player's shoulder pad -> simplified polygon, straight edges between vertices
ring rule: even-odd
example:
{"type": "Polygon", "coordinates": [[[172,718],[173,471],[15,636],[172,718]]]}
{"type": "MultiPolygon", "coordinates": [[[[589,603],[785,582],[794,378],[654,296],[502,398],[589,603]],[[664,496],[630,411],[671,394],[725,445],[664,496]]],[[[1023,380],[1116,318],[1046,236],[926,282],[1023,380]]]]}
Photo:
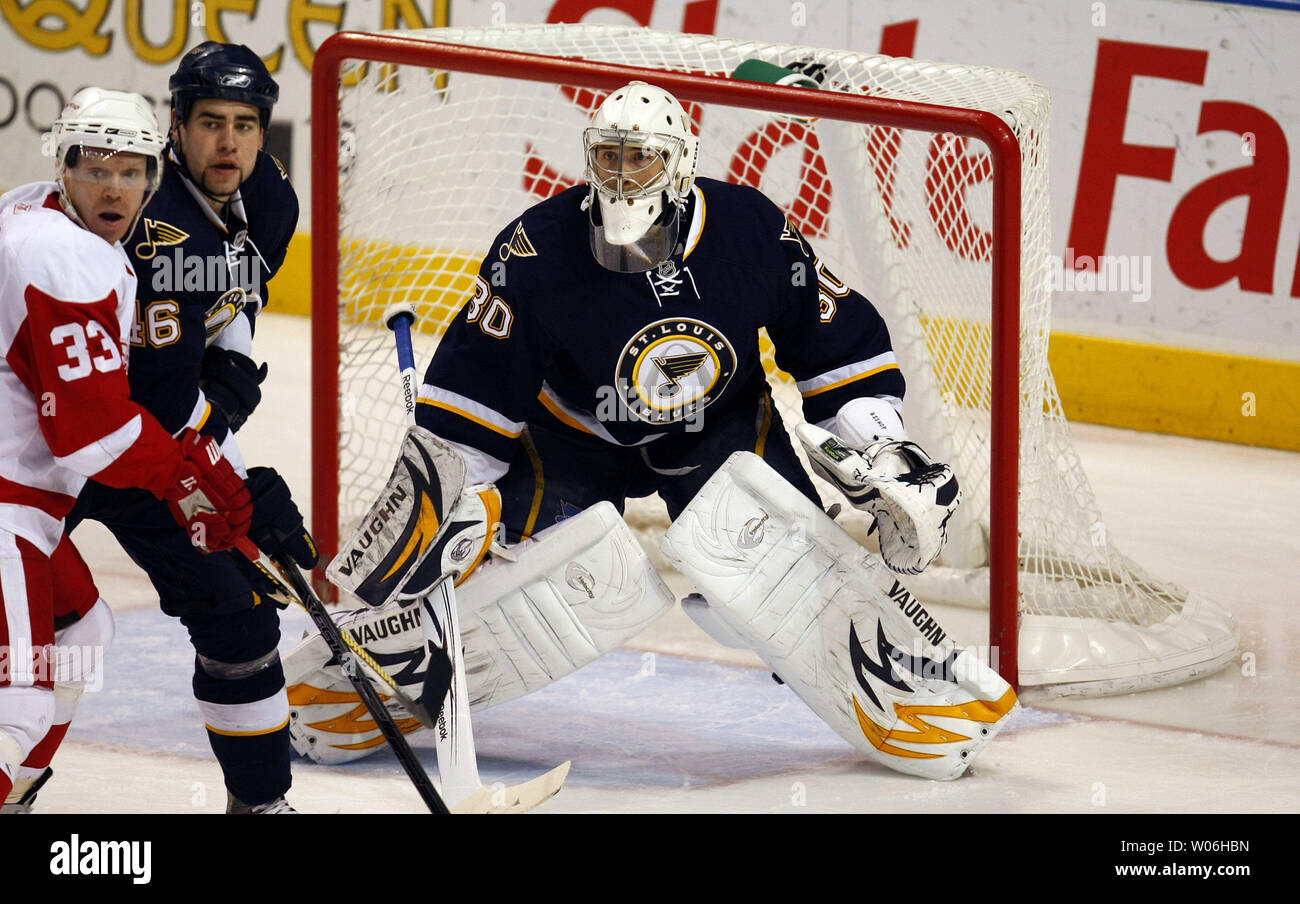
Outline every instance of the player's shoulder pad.
{"type": "Polygon", "coordinates": [[[784,216],[783,211],[759,189],[747,185],[743,185],[702,177],[698,177],[695,181],[710,208],[731,214],[740,214],[767,222],[780,221],[784,216]]]}
{"type": "Polygon", "coordinates": [[[32,208],[7,219],[4,238],[10,264],[20,273],[24,284],[34,286],[52,297],[71,302],[98,302],[120,286],[128,266],[121,250],[76,224],[61,211],[47,208],[32,208]]]}
{"type": "Polygon", "coordinates": [[[299,205],[295,190],[282,163],[274,156],[264,151],[259,151],[254,168],[248,179],[241,184],[240,193],[246,208],[256,207],[261,216],[273,215],[277,212],[284,214],[292,212],[296,215],[299,205]]]}
{"type": "Polygon", "coordinates": [[[723,231],[728,238],[727,244],[738,254],[752,258],[756,266],[784,266],[785,255],[779,254],[783,240],[792,242],[805,257],[812,258],[811,249],[783,210],[757,188],[698,177],[695,182],[704,201],[705,211],[704,230],[716,229],[723,231]]]}
{"type": "Polygon", "coordinates": [[[484,258],[484,267],[495,267],[503,263],[507,274],[518,274],[535,277],[543,273],[563,274],[570,271],[575,254],[590,255],[586,214],[581,208],[581,203],[586,194],[586,185],[571,188],[535,205],[510,222],[494,239],[484,258]]]}
{"type": "Polygon", "coordinates": [[[246,186],[258,191],[269,191],[275,193],[295,194],[287,171],[282,162],[273,155],[263,150],[259,150],[253,171],[241,187],[246,186]]]}

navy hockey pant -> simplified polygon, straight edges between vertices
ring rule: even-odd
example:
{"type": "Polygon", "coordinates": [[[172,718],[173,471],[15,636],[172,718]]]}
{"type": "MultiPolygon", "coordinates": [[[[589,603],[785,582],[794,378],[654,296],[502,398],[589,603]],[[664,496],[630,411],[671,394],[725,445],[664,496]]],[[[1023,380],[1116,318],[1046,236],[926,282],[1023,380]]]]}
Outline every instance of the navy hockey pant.
{"type": "Polygon", "coordinates": [[[770,395],[765,393],[748,405],[739,405],[726,413],[704,418],[701,431],[664,437],[640,447],[619,447],[567,428],[529,424],[506,475],[498,481],[508,542],[517,542],[602,500],[611,501],[621,513],[626,499],[659,493],[672,520],[678,516],[712,474],[736,451],[753,451],[820,507],[820,499],[792,446],[770,395]]]}

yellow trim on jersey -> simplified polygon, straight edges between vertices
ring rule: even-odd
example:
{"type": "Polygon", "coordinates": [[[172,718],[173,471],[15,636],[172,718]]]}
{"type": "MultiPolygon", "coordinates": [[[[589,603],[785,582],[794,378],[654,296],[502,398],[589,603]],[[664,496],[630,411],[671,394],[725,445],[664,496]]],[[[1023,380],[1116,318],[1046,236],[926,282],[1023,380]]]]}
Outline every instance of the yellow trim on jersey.
{"type": "Polygon", "coordinates": [[[559,420],[570,427],[593,437],[598,436],[591,429],[582,424],[562,409],[557,402],[544,392],[540,392],[538,398],[549,412],[559,420]]]}
{"type": "Polygon", "coordinates": [[[238,737],[246,737],[266,735],[279,731],[287,727],[290,719],[286,718],[284,722],[275,727],[268,729],[249,731],[232,731],[216,729],[205,723],[207,730],[223,736],[238,737]]]}
{"type": "Polygon", "coordinates": [[[683,262],[688,258],[698,243],[702,235],[705,224],[706,216],[706,206],[703,192],[697,186],[693,186],[694,190],[697,194],[699,201],[699,209],[700,227],[696,234],[695,239],[687,249],[683,255],[683,262]]]}
{"type": "Polygon", "coordinates": [[[520,432],[511,432],[450,404],[427,397],[421,396],[417,398],[420,404],[426,404],[458,415],[505,437],[515,439],[521,436],[520,432]]]}
{"type": "Polygon", "coordinates": [[[204,413],[194,428],[195,431],[201,431],[211,414],[212,408],[211,402],[205,402],[205,409],[204,413]]]}
{"type": "Polygon", "coordinates": [[[763,416],[755,448],[755,454],[762,458],[764,454],[765,446],[772,422],[772,398],[770,393],[765,393],[762,400],[763,406],[763,416]]]}
{"type": "Polygon", "coordinates": [[[807,391],[802,393],[803,398],[808,398],[840,387],[855,381],[867,378],[891,369],[899,369],[897,363],[890,363],[863,373],[852,376],[828,385],[807,391]]]}
{"type": "Polygon", "coordinates": [[[529,434],[526,430],[521,437],[521,441],[533,467],[535,478],[535,489],[533,498],[523,531],[520,540],[525,540],[530,538],[534,530],[544,494],[544,486],[545,480],[542,462],[539,454],[529,434]]]}

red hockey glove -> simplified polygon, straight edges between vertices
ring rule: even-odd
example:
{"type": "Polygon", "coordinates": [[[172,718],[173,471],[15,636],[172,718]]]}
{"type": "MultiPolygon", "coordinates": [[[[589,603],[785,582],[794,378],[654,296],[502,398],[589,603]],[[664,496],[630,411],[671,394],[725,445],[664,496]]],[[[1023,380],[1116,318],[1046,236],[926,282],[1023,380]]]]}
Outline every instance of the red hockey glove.
{"type": "Polygon", "coordinates": [[[219,444],[212,438],[188,429],[179,437],[184,464],[177,483],[163,494],[177,522],[188,530],[194,544],[206,552],[229,549],[246,535],[251,521],[252,505],[247,487],[222,453],[219,444]]]}

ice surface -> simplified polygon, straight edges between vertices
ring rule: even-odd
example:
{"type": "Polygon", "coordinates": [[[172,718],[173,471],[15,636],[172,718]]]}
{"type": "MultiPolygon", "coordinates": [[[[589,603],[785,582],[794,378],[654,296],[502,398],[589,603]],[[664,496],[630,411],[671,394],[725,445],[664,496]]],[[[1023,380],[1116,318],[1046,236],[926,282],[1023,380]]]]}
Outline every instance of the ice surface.
{"type": "MultiPolygon", "coordinates": [[[[1297,812],[1300,805],[1300,545],[1300,454],[1075,425],[1078,448],[1117,546],[1153,571],[1230,606],[1241,625],[1243,660],[1218,675],[1187,686],[1110,699],[1066,702],[1032,698],[964,778],[943,784],[901,776],[862,760],[747,653],[718,647],[677,609],[622,650],[536,694],[477,715],[475,730],[484,782],[525,780],[569,758],[574,762],[567,786],[542,812],[1297,812]]],[[[225,807],[220,772],[208,748],[190,686],[193,655],[182,625],[159,614],[151,585],[97,525],[86,525],[74,535],[118,617],[118,639],[108,653],[104,690],[86,695],[39,803],[43,812],[215,812],[225,807]]],[[[272,362],[263,402],[239,437],[249,463],[274,465],[285,474],[302,505],[309,499],[308,446],[309,339],[307,321],[268,313],[259,318],[257,350],[272,362]]],[[[330,768],[296,759],[291,801],[307,812],[420,812],[424,808],[390,753],[330,768]]],[[[955,610],[944,621],[967,643],[983,643],[982,617],[955,610]]],[[[309,623],[302,613],[285,613],[284,645],[291,645],[309,623]]],[[[417,753],[436,778],[436,760],[429,737],[416,734],[417,753]]]]}

